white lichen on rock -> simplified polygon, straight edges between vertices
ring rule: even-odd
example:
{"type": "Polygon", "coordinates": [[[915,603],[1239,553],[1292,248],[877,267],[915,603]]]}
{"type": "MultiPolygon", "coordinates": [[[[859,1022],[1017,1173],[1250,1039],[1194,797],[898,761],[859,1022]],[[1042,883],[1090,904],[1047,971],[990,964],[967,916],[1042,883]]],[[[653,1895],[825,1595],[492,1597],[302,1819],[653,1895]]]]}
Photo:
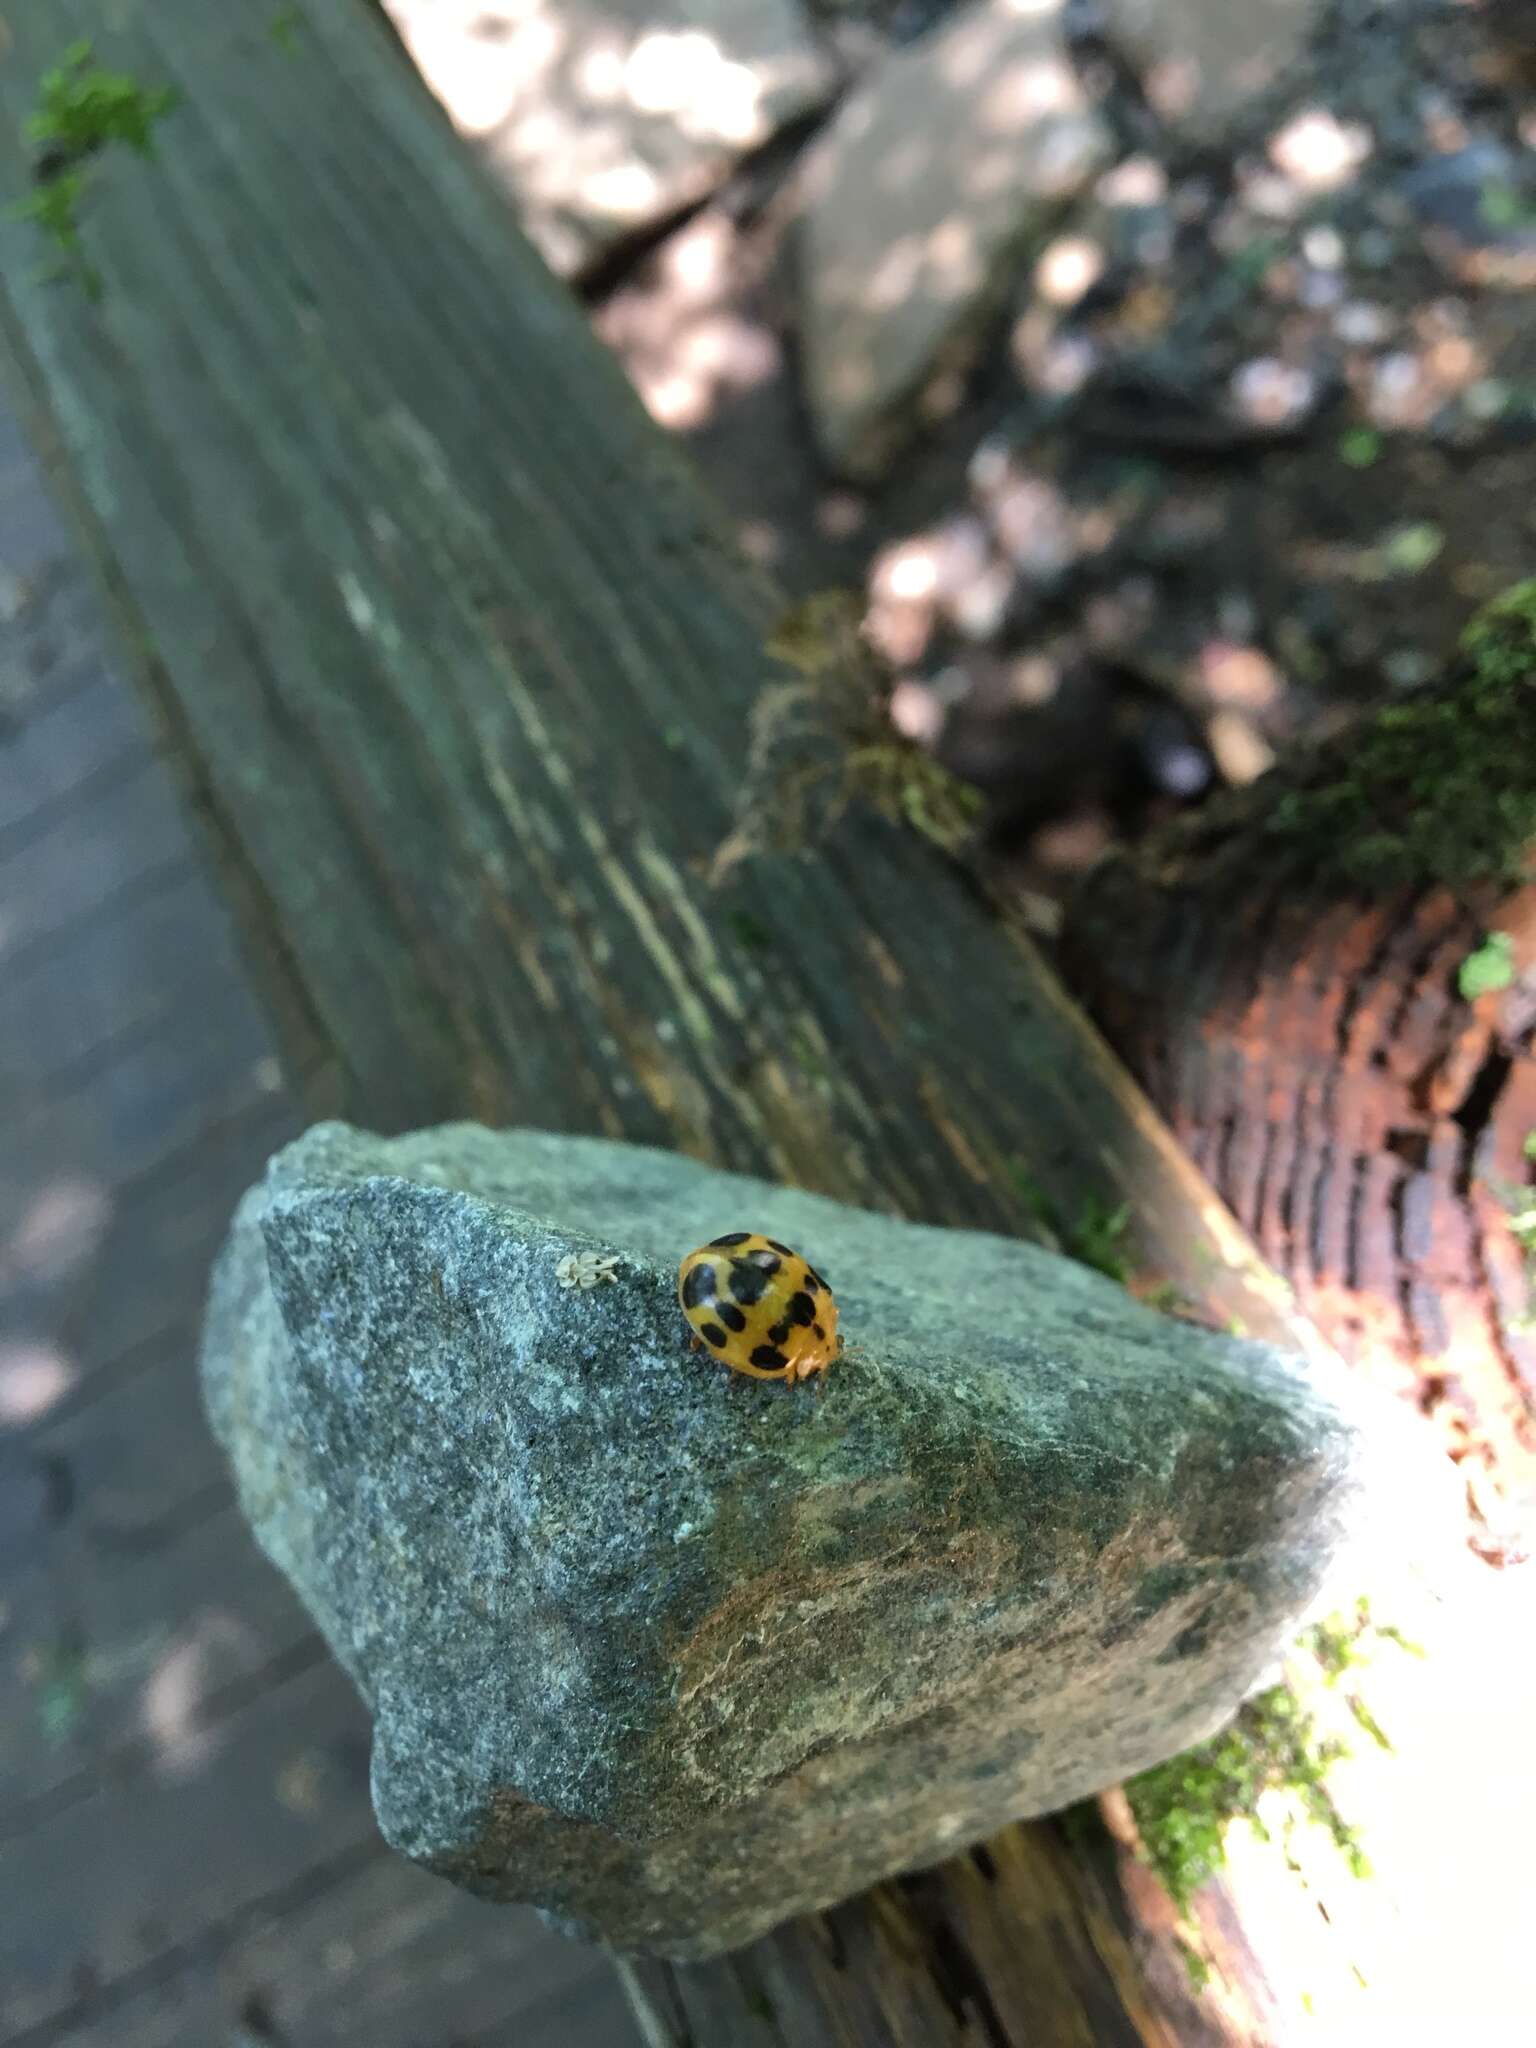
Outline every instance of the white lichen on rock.
{"type": "Polygon", "coordinates": [[[561,1287],[570,1290],[586,1290],[605,1283],[617,1284],[619,1259],[617,1254],[604,1255],[588,1249],[577,1253],[570,1253],[560,1260],[556,1268],[556,1278],[561,1287]]]}

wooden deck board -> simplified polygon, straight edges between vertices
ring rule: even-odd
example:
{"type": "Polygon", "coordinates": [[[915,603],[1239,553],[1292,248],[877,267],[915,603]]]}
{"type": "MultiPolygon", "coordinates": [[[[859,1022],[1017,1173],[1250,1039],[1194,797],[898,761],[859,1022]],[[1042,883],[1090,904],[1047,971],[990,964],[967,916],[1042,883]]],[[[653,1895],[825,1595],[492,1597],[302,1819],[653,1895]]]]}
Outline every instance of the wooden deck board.
{"type": "Polygon", "coordinates": [[[273,1048],[237,956],[230,928],[140,710],[104,655],[97,609],[11,416],[0,404],[0,1128],[0,1747],[0,2040],[10,2048],[202,2048],[233,2041],[378,2048],[619,2047],[636,2039],[616,1977],[600,1956],[551,1934],[529,1913],[484,1907],[395,1859],[378,1839],[366,1793],[367,1716],[283,1581],[255,1547],[200,1413],[194,1351],[208,1268],[239,1195],[301,1119],[274,1081],[273,1048]]]}
{"type": "Polygon", "coordinates": [[[39,956],[28,973],[8,978],[0,988],[0,1092],[12,1087],[29,1095],[56,1094],[83,1083],[146,1031],[160,1027],[169,1015],[203,994],[212,976],[240,984],[233,936],[205,918],[210,886],[199,868],[169,872],[160,887],[135,901],[124,914],[101,922],[87,935],[88,957],[83,961],[68,947],[39,956]],[[187,946],[188,929],[201,929],[200,943],[194,952],[187,946]]]}
{"type": "Polygon", "coordinates": [[[148,759],[93,803],[55,821],[12,853],[6,862],[0,902],[0,972],[18,973],[45,948],[62,944],[70,937],[72,927],[126,896],[147,877],[188,860],[189,844],[186,827],[167,797],[164,769],[148,759]]]}
{"type": "Polygon", "coordinates": [[[110,1548],[90,1539],[66,1547],[15,1587],[11,1603],[16,1653],[0,1662],[0,1715],[7,1731],[0,1757],[0,1839],[93,1794],[103,1783],[132,1774],[154,1755],[157,1703],[173,1694],[177,1726],[207,1732],[249,1701],[265,1673],[291,1672],[316,1651],[313,1625],[273,1567],[257,1553],[230,1497],[206,1516],[191,1518],[164,1541],[110,1548]]]}
{"type": "Polygon", "coordinates": [[[12,743],[7,775],[0,784],[0,856],[59,813],[71,798],[94,793],[109,780],[132,774],[146,759],[150,745],[137,709],[110,675],[101,675],[21,727],[12,743]]]}
{"type": "Polygon", "coordinates": [[[379,1852],[296,1912],[255,1909],[246,1931],[213,1955],[194,1957],[173,1979],[148,1985],[69,2037],[71,2048],[173,2048],[226,2042],[231,2014],[246,2024],[249,2040],[295,2048],[369,2048],[377,2041],[408,2048],[602,2048],[634,2040],[615,1975],[594,1973],[584,1952],[571,1943],[555,1948],[533,1913],[485,1906],[379,1852]],[[528,1973],[541,1987],[531,2002],[516,1989],[528,1973]]]}
{"type": "Polygon", "coordinates": [[[179,1734],[178,1670],[172,1666],[161,1693],[153,1763],[0,1845],[0,1894],[10,1903],[0,1925],[0,2026],[19,2031],[88,2004],[91,1993],[190,1943],[300,1870],[367,1843],[373,1828],[365,1790],[366,1723],[346,1678],[325,1662],[268,1691],[237,1719],[179,1734]]]}

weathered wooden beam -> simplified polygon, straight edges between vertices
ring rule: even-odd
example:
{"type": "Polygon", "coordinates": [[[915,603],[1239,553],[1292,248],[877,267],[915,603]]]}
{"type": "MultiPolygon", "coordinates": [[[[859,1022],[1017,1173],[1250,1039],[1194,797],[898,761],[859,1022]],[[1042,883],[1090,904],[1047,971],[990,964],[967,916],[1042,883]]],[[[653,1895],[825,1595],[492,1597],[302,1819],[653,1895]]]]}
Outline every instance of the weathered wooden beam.
{"type": "MultiPolygon", "coordinates": [[[[781,600],[735,557],[702,493],[407,69],[364,0],[259,10],[63,0],[12,10],[0,71],[0,185],[22,194],[32,170],[22,128],[43,72],[78,35],[114,70],[180,93],[150,163],[109,147],[88,160],[82,248],[100,289],[40,281],[31,223],[0,223],[0,324],[236,904],[311,1107],[389,1129],[461,1115],[646,1139],[919,1218],[1041,1234],[1034,1188],[1071,1218],[1087,1197],[1131,1202],[1142,1264],[1218,1318],[1304,1339],[1272,1279],[1024,938],[912,835],[856,815],[811,859],[756,859],[715,889],[705,870],[731,824],[750,706],[773,668],[763,646],[781,600]]],[[[1263,2039],[1260,2020],[1195,2017],[1172,1938],[1106,1837],[1011,1829],[987,1863],[973,1856],[778,1933],[768,1954],[706,1972],[632,1974],[655,2038],[668,2039],[665,1998],[707,2002],[711,2040],[748,2041],[765,1970],[795,2042],[1263,2039]]],[[[1233,1996],[1250,2015],[1265,1999],[1236,1939],[1224,1944],[1233,1996]]]]}

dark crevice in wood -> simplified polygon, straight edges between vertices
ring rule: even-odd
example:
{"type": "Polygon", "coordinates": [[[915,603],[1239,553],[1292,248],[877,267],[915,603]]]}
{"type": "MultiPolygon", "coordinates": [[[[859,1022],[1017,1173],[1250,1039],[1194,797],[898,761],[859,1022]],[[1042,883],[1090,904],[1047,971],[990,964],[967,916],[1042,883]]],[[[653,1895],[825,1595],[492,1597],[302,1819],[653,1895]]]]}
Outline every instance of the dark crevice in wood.
{"type": "MultiPolygon", "coordinates": [[[[1424,936],[1422,942],[1401,966],[1396,966],[1389,984],[1397,999],[1382,1028],[1382,1041],[1389,1049],[1400,1041],[1412,1007],[1421,999],[1426,986],[1435,981],[1434,968],[1453,937],[1461,940],[1454,951],[1459,961],[1475,942],[1475,931],[1457,899],[1447,896],[1440,908],[1441,913],[1424,936]]],[[[1415,899],[1410,908],[1420,914],[1425,907],[1422,899],[1415,899]]],[[[1422,1083],[1419,1076],[1409,1085],[1416,1090],[1422,1083]]],[[[1417,930],[1420,919],[1416,913],[1410,922],[1417,930]]]]}
{"type": "MultiPolygon", "coordinates": [[[[709,2044],[698,2041],[687,2013],[686,2002],[679,1980],[677,1966],[663,1959],[644,1963],[646,1993],[651,2001],[665,2009],[665,2024],[669,2030],[669,2048],[709,2048],[709,2044]]],[[[622,1966],[627,1974],[632,1974],[637,1966],[630,1964],[622,1966]]]]}
{"type": "Polygon", "coordinates": [[[1346,1072],[1351,1053],[1355,1021],[1367,993],[1374,987],[1395,945],[1400,932],[1413,913],[1411,902],[1402,902],[1394,916],[1383,916],[1379,936],[1370,955],[1359,971],[1346,985],[1338,1012],[1334,1032],[1334,1049],[1336,1056],[1336,1073],[1346,1072]]]}
{"type": "Polygon", "coordinates": [[[1229,1111],[1221,1118],[1214,1160],[1210,1169],[1213,1184],[1229,1199],[1232,1182],[1232,1160],[1240,1119],[1236,1112],[1229,1111]]]}
{"type": "MultiPolygon", "coordinates": [[[[1478,1154],[1494,1120],[1501,1099],[1509,1083],[1517,1057],[1530,1057],[1532,1035],[1527,1031],[1511,1049],[1491,1042],[1461,1102],[1451,1114],[1462,1132],[1454,1183],[1468,1219],[1472,1257],[1485,1304],[1490,1348],[1501,1363],[1508,1382],[1534,1420],[1536,1408],[1528,1378],[1513,1348],[1510,1331],[1501,1311],[1491,1263],[1482,1207],[1475,1198],[1478,1154]]],[[[1526,1181],[1536,1175],[1536,1162],[1527,1161],[1526,1181]]]]}
{"type": "MultiPolygon", "coordinates": [[[[1261,1242],[1266,1242],[1270,1234],[1267,1229],[1267,1208],[1270,1196],[1270,1182],[1279,1136],[1278,1126],[1267,1117],[1262,1123],[1259,1144],[1259,1163],[1250,1210],[1254,1235],[1261,1242]]],[[[1262,1073],[1257,1078],[1262,1088],[1262,1073]]]]}
{"type": "Polygon", "coordinates": [[[1423,1171],[1429,1164],[1429,1136],[1422,1128],[1397,1127],[1388,1130],[1384,1141],[1385,1149],[1416,1171],[1423,1171]]]}
{"type": "Polygon", "coordinates": [[[986,1972],[978,1964],[950,1918],[947,1901],[923,1874],[900,1880],[901,1889],[921,1929],[932,1961],[931,1978],[960,2036],[967,2037],[978,2027],[988,2048],[1019,2048],[1018,2037],[1009,2030],[992,1996],[986,1972]]]}
{"type": "Polygon", "coordinates": [[[1464,1201],[1472,1193],[1478,1147],[1491,1122],[1510,1077],[1513,1061],[1511,1054],[1494,1042],[1488,1048],[1462,1100],[1451,1113],[1452,1119],[1460,1128],[1461,1136],[1453,1184],[1456,1192],[1464,1201]]]}
{"type": "Polygon", "coordinates": [[[824,1946],[832,1970],[841,1973],[847,1970],[849,1959],[846,1942],[834,1916],[829,1913],[818,1916],[815,1923],[824,1946]]]}
{"type": "MultiPolygon", "coordinates": [[[[794,2044],[787,2039],[779,2022],[779,2015],[765,1983],[757,1954],[749,1948],[724,1958],[724,1965],[730,1972],[739,1990],[741,2008],[744,2012],[772,2030],[773,2041],[781,2048],[794,2048],[794,2044]]],[[[699,2044],[699,2048],[706,2048],[706,2044],[699,2044]]]]}
{"type": "Polygon", "coordinates": [[[1341,1176],[1344,1164],[1332,1142],[1324,1142],[1319,1149],[1316,1169],[1306,1193],[1306,1251],[1309,1279],[1315,1283],[1326,1271],[1324,1236],[1330,1192],[1341,1176]]]}
{"type": "Polygon", "coordinates": [[[1395,1289],[1397,1301],[1411,1343],[1420,1354],[1437,1350],[1431,1333],[1429,1343],[1420,1327],[1414,1302],[1413,1283],[1413,1267],[1408,1256],[1406,1202],[1412,1175],[1401,1171],[1393,1179],[1387,1194],[1387,1208],[1390,1222],[1395,1263],[1395,1289]]]}

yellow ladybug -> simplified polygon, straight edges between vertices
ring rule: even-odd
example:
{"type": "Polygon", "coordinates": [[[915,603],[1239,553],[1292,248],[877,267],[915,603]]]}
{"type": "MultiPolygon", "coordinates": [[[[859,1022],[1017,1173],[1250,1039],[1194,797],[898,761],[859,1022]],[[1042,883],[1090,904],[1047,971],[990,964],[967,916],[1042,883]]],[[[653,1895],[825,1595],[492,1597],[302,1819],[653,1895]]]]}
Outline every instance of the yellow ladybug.
{"type": "Polygon", "coordinates": [[[719,1361],[748,1376],[794,1383],[824,1372],[842,1349],[836,1304],[826,1283],[806,1260],[787,1246],[758,1233],[739,1231],[724,1235],[689,1253],[679,1265],[678,1292],[683,1314],[695,1333],[693,1349],[707,1348],[719,1361]]]}

